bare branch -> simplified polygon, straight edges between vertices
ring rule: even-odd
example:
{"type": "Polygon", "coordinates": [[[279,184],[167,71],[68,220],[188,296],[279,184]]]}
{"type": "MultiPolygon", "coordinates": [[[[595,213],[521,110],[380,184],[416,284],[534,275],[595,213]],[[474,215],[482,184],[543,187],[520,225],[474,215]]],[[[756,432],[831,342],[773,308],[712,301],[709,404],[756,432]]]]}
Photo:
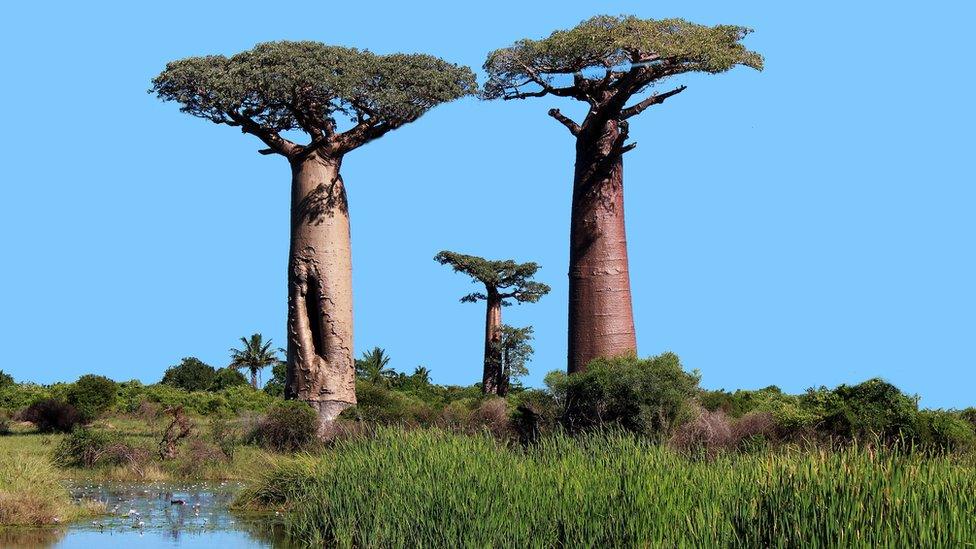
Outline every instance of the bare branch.
{"type": "Polygon", "coordinates": [[[569,130],[572,135],[578,136],[581,130],[580,126],[574,121],[561,113],[559,109],[553,108],[548,111],[548,114],[561,123],[569,130]]]}
{"type": "Polygon", "coordinates": [[[683,85],[664,93],[660,94],[653,94],[636,104],[621,111],[621,118],[626,119],[641,113],[650,106],[662,103],[667,99],[685,90],[688,87],[683,85]]]}

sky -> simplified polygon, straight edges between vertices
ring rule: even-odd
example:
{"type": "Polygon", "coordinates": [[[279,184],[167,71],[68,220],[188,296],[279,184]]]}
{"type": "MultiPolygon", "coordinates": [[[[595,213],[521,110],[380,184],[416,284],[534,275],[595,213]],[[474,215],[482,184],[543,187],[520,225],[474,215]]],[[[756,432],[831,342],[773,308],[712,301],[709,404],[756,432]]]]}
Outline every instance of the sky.
{"type": "MultiPolygon", "coordinates": [[[[167,60],[206,54],[232,54],[269,39],[314,40],[379,52],[426,52],[479,70],[488,52],[522,38],[540,38],[602,12],[753,27],[745,44],[765,56],[766,68],[676,79],[687,91],[631,120],[631,138],[640,144],[625,161],[626,217],[639,354],[646,356],[673,350],[708,388],[758,388],[773,384],[792,392],[883,376],[931,407],[974,406],[976,306],[976,215],[972,154],[974,122],[971,25],[976,9],[971,2],[892,3],[846,2],[562,1],[418,2],[312,2],[280,9],[265,2],[6,2],[0,15],[0,58],[4,131],[0,133],[0,326],[6,348],[0,366],[18,380],[48,383],[91,373],[152,383],[185,355],[222,367],[239,337],[257,332],[284,344],[289,171],[285,159],[256,154],[263,145],[254,137],[186,115],[146,91],[167,60]]],[[[438,383],[469,384],[480,379],[484,306],[457,302],[475,287],[431,258],[441,249],[542,264],[538,277],[554,289],[538,303],[505,308],[505,322],[536,327],[535,355],[526,384],[539,387],[547,371],[565,368],[569,213],[574,147],[568,131],[545,114],[552,106],[579,118],[582,106],[558,97],[492,103],[470,98],[445,105],[347,156],[342,167],[350,202],[354,273],[356,355],[383,346],[401,372],[424,364],[438,383]]]]}

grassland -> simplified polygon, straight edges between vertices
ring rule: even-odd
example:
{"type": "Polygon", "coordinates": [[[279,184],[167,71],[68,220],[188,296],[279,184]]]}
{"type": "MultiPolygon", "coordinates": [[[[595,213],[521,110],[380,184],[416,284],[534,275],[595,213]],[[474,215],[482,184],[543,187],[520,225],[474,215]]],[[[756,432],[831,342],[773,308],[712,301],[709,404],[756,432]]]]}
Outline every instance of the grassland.
{"type": "Polygon", "coordinates": [[[505,445],[485,436],[467,436],[427,430],[415,431],[381,430],[375,438],[346,441],[318,456],[281,457],[246,489],[238,501],[243,508],[280,510],[286,534],[304,544],[346,547],[418,546],[498,546],[523,547],[586,546],[763,547],[884,546],[927,547],[968,546],[976,542],[976,469],[952,458],[853,448],[835,451],[768,450],[758,454],[725,455],[709,461],[691,461],[663,447],[622,434],[594,435],[578,439],[555,435],[528,449],[505,445]]]}

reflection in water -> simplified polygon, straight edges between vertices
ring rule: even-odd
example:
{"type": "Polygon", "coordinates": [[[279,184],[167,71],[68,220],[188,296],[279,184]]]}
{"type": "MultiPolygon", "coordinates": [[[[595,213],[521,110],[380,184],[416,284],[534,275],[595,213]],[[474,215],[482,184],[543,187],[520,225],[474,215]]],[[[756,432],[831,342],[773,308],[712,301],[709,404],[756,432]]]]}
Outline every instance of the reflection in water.
{"type": "Polygon", "coordinates": [[[0,547],[56,547],[60,548],[123,547],[146,549],[158,547],[219,547],[250,548],[280,546],[263,524],[231,514],[229,507],[239,486],[226,483],[204,483],[188,484],[158,483],[142,484],[109,482],[71,487],[72,497],[81,500],[89,499],[104,502],[108,514],[93,520],[76,523],[57,529],[29,529],[0,532],[0,547]]]}

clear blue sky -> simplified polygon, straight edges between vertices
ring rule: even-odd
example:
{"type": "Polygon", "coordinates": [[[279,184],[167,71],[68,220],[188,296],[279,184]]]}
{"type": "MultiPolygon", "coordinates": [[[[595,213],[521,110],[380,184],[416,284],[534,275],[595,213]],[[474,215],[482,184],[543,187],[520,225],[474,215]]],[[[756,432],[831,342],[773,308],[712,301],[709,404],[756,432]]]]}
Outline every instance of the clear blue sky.
{"type": "MultiPolygon", "coordinates": [[[[5,348],[0,367],[19,379],[50,383],[93,372],[119,379],[158,380],[166,367],[191,354],[220,367],[239,336],[257,331],[284,343],[289,172],[284,159],[257,155],[257,139],[186,115],[146,93],[150,80],[169,60],[193,55],[235,53],[267,39],[309,39],[382,51],[429,52],[479,69],[487,52],[523,37],[541,37],[599,12],[748,25],[756,30],[746,43],[766,56],[766,69],[686,78],[689,90],[635,119],[630,133],[641,145],[626,157],[625,180],[632,283],[640,354],[672,350],[702,373],[705,387],[754,388],[774,383],[789,391],[883,376],[935,407],[976,405],[974,206],[972,155],[974,123],[971,26],[976,10],[970,2],[914,4],[708,2],[501,2],[306,3],[273,9],[265,2],[10,3],[0,17],[2,82],[0,326],[5,348]]],[[[506,322],[537,327],[536,355],[528,382],[538,386],[546,370],[565,368],[567,233],[574,145],[565,129],[545,115],[550,106],[579,115],[572,101],[546,98],[507,103],[466,100],[449,104],[347,156],[344,166],[352,218],[357,355],[376,344],[387,349],[397,370],[426,364],[437,382],[465,384],[479,380],[484,316],[481,306],[457,303],[472,285],[430,259],[440,249],[539,262],[553,292],[537,304],[507,308],[506,322]]]]}

